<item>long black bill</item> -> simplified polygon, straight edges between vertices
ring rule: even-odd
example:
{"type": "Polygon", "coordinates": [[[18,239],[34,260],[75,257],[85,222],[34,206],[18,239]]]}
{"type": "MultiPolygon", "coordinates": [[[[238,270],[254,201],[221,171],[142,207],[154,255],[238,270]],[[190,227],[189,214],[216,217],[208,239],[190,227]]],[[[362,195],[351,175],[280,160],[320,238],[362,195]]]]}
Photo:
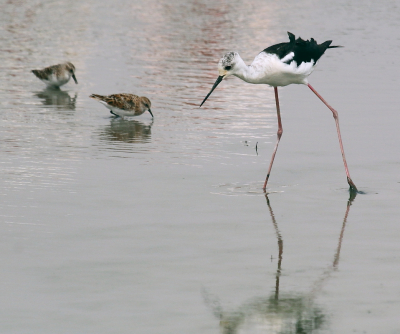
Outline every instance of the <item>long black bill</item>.
{"type": "Polygon", "coordinates": [[[73,72],[72,77],[76,84],[78,84],[77,80],[74,73],[73,72]]]}
{"type": "Polygon", "coordinates": [[[154,118],[154,117],[150,109],[148,109],[149,112],[153,118],[154,118]]]}
{"type": "Polygon", "coordinates": [[[225,77],[223,76],[219,76],[213,86],[211,90],[208,94],[204,99],[200,106],[201,107],[205,102],[211,94],[213,91],[223,79],[225,77]]]}

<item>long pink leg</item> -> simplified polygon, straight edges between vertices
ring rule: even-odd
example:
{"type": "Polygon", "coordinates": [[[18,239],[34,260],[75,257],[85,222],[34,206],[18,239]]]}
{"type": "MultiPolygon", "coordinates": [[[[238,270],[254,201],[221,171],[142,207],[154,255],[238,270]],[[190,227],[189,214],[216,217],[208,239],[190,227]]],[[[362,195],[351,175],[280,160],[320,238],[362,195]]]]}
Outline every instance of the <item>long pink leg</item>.
{"type": "Polygon", "coordinates": [[[339,124],[339,120],[337,111],[330,106],[314,88],[309,84],[308,85],[308,86],[317,96],[332,112],[335,120],[337,131],[340,147],[346,173],[348,183],[351,189],[357,191],[357,189],[355,185],[351,179],[348,168],[343,147],[340,131],[339,124]]]}
{"type": "Polygon", "coordinates": [[[276,104],[277,111],[278,125],[277,140],[276,144],[271,160],[266,178],[263,188],[265,191],[267,184],[270,174],[274,160],[278,147],[280,139],[282,135],[283,131],[280,113],[279,101],[278,96],[278,91],[277,87],[274,87],[274,89],[276,104]]]}

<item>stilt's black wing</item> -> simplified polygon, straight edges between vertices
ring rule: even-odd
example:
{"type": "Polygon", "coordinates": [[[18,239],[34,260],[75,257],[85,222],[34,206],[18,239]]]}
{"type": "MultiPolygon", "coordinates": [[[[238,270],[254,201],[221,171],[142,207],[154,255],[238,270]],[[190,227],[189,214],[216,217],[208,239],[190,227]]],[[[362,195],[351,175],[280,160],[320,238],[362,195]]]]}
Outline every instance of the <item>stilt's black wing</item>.
{"type": "Polygon", "coordinates": [[[304,62],[311,62],[311,60],[315,64],[324,53],[327,48],[334,48],[340,46],[329,46],[333,41],[329,40],[321,44],[317,44],[317,42],[312,38],[306,41],[300,38],[300,37],[296,40],[294,35],[292,33],[288,32],[290,42],[276,44],[269,47],[263,50],[262,52],[273,54],[277,55],[280,59],[282,59],[293,51],[294,56],[286,61],[284,62],[289,63],[294,60],[299,65],[304,62]]]}

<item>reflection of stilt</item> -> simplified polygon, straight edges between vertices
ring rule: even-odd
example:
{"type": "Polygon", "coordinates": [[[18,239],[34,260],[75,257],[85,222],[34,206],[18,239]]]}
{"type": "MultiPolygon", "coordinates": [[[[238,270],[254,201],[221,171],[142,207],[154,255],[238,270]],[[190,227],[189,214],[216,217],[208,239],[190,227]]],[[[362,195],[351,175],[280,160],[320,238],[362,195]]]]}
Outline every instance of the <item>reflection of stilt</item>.
{"type": "Polygon", "coordinates": [[[357,190],[350,190],[350,195],[347,204],[346,210],[343,221],[341,231],[339,236],[338,245],[335,253],[334,258],[332,265],[325,270],[321,276],[320,279],[315,282],[310,297],[314,297],[315,295],[322,287],[323,282],[331,276],[332,272],[338,268],[339,261],[341,248],[345,229],[347,221],[348,216],[350,211],[350,208],[357,194],[357,190]]]}
{"type": "Polygon", "coordinates": [[[339,237],[338,245],[334,257],[333,262],[322,274],[316,282],[312,285],[312,290],[306,294],[280,292],[280,279],[283,254],[283,241],[267,193],[265,195],[269,211],[278,241],[279,259],[276,273],[275,292],[269,296],[252,298],[233,311],[225,312],[218,298],[207,293],[205,289],[203,291],[203,297],[206,303],[212,310],[214,314],[220,321],[220,326],[222,334],[256,333],[297,333],[310,334],[321,328],[325,324],[326,317],[322,309],[315,305],[314,300],[318,291],[320,291],[323,284],[331,275],[332,272],[337,269],[344,232],[351,205],[357,194],[355,191],[350,194],[339,237]]]}
{"type": "Polygon", "coordinates": [[[273,211],[267,194],[264,190],[265,196],[269,210],[273,225],[274,226],[278,241],[278,248],[279,252],[278,257],[278,266],[276,276],[275,295],[275,299],[278,300],[279,296],[279,283],[281,272],[281,268],[283,249],[283,242],[273,211]]]}
{"type": "Polygon", "coordinates": [[[349,199],[347,203],[347,207],[343,221],[342,227],[339,239],[337,250],[334,258],[333,267],[336,269],[338,265],[342,241],[347,220],[350,209],[350,207],[355,198],[357,194],[357,191],[353,190],[350,190],[350,195],[349,199]]]}

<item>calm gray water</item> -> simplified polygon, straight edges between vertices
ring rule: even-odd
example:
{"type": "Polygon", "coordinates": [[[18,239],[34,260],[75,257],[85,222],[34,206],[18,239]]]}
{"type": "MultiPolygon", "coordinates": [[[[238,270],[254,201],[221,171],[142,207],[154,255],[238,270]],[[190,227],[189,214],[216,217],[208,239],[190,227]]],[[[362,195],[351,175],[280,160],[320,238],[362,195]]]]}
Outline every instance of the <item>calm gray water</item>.
{"type": "Polygon", "coordinates": [[[0,333],[9,333],[327,333],[400,333],[400,216],[399,99],[400,8],[397,1],[217,1],[10,1],[0,1],[0,106],[1,194],[0,250],[1,280],[0,333]],[[329,39],[345,48],[327,50],[309,81],[339,112],[346,155],[353,180],[362,192],[350,200],[332,114],[305,86],[290,86],[279,90],[284,131],[266,196],[261,189],[275,141],[277,123],[272,87],[247,84],[234,77],[223,82],[201,109],[197,108],[217,77],[217,61],[226,51],[237,50],[248,64],[264,47],[287,40],[286,31],[322,42],[329,39]],[[114,119],[103,106],[87,97],[92,93],[108,94],[126,92],[147,96],[152,101],[153,121],[148,113],[136,118],[114,119]],[[71,81],[58,92],[50,92],[29,71],[69,60],[76,65],[77,86],[71,81]]]}

